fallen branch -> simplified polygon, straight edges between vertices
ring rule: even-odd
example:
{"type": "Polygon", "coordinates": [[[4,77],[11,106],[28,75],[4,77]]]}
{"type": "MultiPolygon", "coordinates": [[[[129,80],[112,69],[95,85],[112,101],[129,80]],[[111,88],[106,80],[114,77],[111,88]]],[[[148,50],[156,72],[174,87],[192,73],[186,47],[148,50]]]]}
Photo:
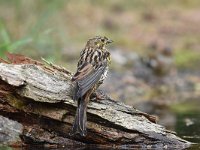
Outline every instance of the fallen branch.
{"type": "Polygon", "coordinates": [[[87,125],[88,133],[86,137],[73,137],[69,134],[71,130],[76,108],[76,105],[71,98],[73,90],[73,85],[70,80],[71,76],[71,72],[64,71],[56,66],[46,66],[41,63],[21,63],[9,64],[5,63],[0,63],[0,114],[17,121],[23,125],[23,131],[20,135],[22,142],[30,144],[35,143],[39,144],[74,145],[96,144],[101,147],[124,147],[129,148],[137,146],[142,147],[182,147],[180,148],[188,147],[191,143],[184,140],[178,137],[172,132],[166,130],[163,126],[159,125],[154,122],[154,117],[149,115],[117,101],[109,99],[98,101],[91,101],[88,106],[88,121],[87,125]]]}

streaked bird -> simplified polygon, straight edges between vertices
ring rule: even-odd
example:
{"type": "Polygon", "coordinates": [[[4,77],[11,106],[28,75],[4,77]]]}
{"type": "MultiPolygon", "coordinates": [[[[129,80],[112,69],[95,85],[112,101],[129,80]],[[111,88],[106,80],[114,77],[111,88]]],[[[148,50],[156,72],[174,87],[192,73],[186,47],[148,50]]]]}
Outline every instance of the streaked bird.
{"type": "Polygon", "coordinates": [[[73,97],[74,100],[77,101],[78,106],[77,107],[75,118],[72,129],[72,134],[76,135],[77,134],[81,135],[82,136],[86,136],[87,133],[86,128],[87,117],[86,114],[87,109],[87,105],[90,99],[90,95],[101,85],[106,77],[107,77],[108,69],[110,62],[110,54],[106,46],[113,41],[111,40],[104,36],[104,37],[100,36],[96,36],[96,37],[89,39],[86,44],[85,48],[81,51],[80,56],[77,67],[77,71],[72,78],[72,81],[75,85],[75,91],[73,97]]]}

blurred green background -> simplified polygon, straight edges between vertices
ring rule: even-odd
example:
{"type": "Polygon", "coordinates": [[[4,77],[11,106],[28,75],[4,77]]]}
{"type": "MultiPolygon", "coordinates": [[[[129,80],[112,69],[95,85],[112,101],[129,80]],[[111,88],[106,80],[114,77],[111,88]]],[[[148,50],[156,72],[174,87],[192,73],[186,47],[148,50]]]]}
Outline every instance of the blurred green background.
{"type": "MultiPolygon", "coordinates": [[[[73,59],[77,59],[79,51],[83,48],[87,39],[96,35],[106,35],[115,41],[114,46],[126,51],[134,51],[143,54],[150,43],[154,41],[168,44],[173,48],[175,56],[175,61],[177,66],[182,68],[186,67],[193,68],[200,62],[200,32],[199,28],[200,24],[200,0],[156,0],[152,1],[140,0],[94,0],[96,1],[88,0],[0,0],[0,56],[4,56],[5,51],[20,53],[36,58],[44,57],[49,60],[66,66],[65,64],[73,59]]],[[[73,62],[70,68],[74,68],[73,62]]]]}
{"type": "MultiPolygon", "coordinates": [[[[58,65],[63,66],[72,71],[76,71],[76,66],[80,51],[84,48],[85,44],[88,39],[97,35],[104,35],[115,41],[110,47],[113,61],[109,78],[103,87],[114,99],[121,100],[142,110],[159,116],[159,123],[164,125],[173,130],[177,131],[179,136],[194,142],[200,141],[199,117],[200,111],[196,106],[200,105],[199,96],[200,98],[200,72],[199,68],[200,58],[200,0],[0,0],[0,57],[5,58],[6,51],[22,54],[38,60],[42,57],[58,65]],[[134,64],[137,64],[138,59],[134,60],[136,55],[143,57],[148,54],[155,42],[158,47],[166,47],[173,51],[173,56],[174,66],[177,73],[168,76],[161,81],[160,77],[153,78],[147,74],[150,81],[155,80],[159,83],[159,87],[156,82],[150,83],[133,76],[133,72],[138,69],[133,69],[134,64]],[[188,126],[188,119],[193,124],[188,126]],[[115,83],[116,85],[112,85],[109,83],[115,83]]],[[[142,72],[139,76],[143,75],[142,72]]]]}

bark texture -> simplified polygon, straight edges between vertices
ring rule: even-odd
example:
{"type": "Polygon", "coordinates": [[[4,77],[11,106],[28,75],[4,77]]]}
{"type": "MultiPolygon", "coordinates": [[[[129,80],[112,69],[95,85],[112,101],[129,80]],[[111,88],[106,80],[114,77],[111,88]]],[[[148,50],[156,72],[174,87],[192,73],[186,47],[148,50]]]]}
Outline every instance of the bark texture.
{"type": "Polygon", "coordinates": [[[0,115],[19,122],[23,127],[20,137],[23,143],[28,144],[41,144],[50,146],[54,145],[81,146],[91,146],[107,148],[113,147],[122,148],[134,148],[138,147],[147,148],[155,148],[157,147],[172,148],[176,147],[181,148],[189,147],[190,143],[178,137],[172,132],[167,130],[162,126],[154,122],[154,117],[138,110],[132,107],[108,98],[100,101],[91,100],[88,106],[87,114],[88,118],[87,129],[88,133],[86,137],[72,136],[70,134],[71,129],[74,118],[76,107],[76,103],[71,98],[73,91],[73,83],[71,83],[71,73],[54,65],[46,66],[41,63],[34,63],[29,61],[29,63],[18,63],[12,64],[4,63],[0,63],[0,115]]]}

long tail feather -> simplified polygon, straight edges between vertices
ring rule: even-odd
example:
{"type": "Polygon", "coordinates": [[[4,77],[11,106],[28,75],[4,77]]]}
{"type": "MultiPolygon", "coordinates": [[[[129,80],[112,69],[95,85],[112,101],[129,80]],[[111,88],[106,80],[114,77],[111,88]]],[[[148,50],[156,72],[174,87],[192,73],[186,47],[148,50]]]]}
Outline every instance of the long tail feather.
{"type": "Polygon", "coordinates": [[[76,112],[74,123],[72,129],[72,133],[75,134],[80,134],[82,136],[86,136],[87,132],[86,134],[87,130],[86,132],[86,125],[87,117],[86,115],[87,105],[84,99],[82,99],[82,98],[78,100],[78,106],[76,112]]]}

